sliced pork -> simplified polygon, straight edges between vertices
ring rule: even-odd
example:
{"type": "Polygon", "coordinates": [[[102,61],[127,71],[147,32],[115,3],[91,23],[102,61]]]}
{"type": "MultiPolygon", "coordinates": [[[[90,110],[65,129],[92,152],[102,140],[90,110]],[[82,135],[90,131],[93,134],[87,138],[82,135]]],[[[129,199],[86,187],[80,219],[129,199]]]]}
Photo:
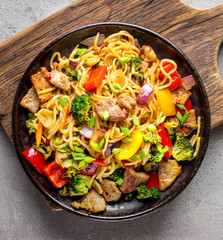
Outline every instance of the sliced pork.
{"type": "Polygon", "coordinates": [[[40,103],[36,92],[34,87],[31,87],[28,91],[27,93],[22,99],[20,103],[20,105],[24,107],[25,108],[27,108],[30,112],[35,113],[39,110],[40,106],[40,103]]]}
{"type": "Polygon", "coordinates": [[[107,202],[115,201],[113,202],[115,202],[119,200],[121,196],[122,193],[121,192],[118,188],[116,183],[113,181],[107,179],[103,179],[101,183],[101,187],[103,192],[102,193],[102,194],[104,197],[106,201],[107,202]]]}
{"type": "Polygon", "coordinates": [[[120,186],[120,190],[124,193],[129,193],[134,191],[139,185],[144,184],[148,181],[149,177],[146,173],[142,172],[134,172],[136,171],[132,168],[129,168],[129,170],[125,170],[123,179],[124,181],[122,185],[120,186]]]}
{"type": "Polygon", "coordinates": [[[121,108],[125,108],[129,113],[133,108],[135,105],[136,107],[136,102],[132,97],[128,96],[124,96],[126,95],[122,96],[118,99],[118,104],[121,108]]]}
{"type": "Polygon", "coordinates": [[[94,213],[104,211],[106,208],[106,203],[104,198],[100,195],[99,195],[95,189],[93,189],[82,198],[81,202],[79,202],[75,201],[70,204],[75,208],[79,209],[80,208],[87,210],[94,213]]]}
{"type": "Polygon", "coordinates": [[[121,121],[125,119],[126,117],[126,116],[122,110],[119,106],[116,100],[115,100],[111,98],[108,99],[99,101],[99,102],[95,104],[94,109],[94,110],[99,116],[103,121],[103,114],[106,109],[109,112],[110,116],[108,120],[113,121],[121,121]]]}
{"type": "Polygon", "coordinates": [[[195,110],[193,109],[189,111],[189,114],[187,119],[183,124],[181,128],[181,131],[180,131],[183,136],[186,137],[194,130],[197,128],[196,119],[195,110]]]}
{"type": "Polygon", "coordinates": [[[172,160],[168,159],[169,160],[164,160],[159,163],[159,170],[158,175],[160,191],[163,191],[173,183],[177,177],[182,171],[182,167],[180,166],[176,160],[172,160]]]}
{"type": "Polygon", "coordinates": [[[179,104],[183,104],[184,105],[191,95],[191,94],[192,93],[187,90],[182,86],[179,87],[174,90],[172,92],[171,90],[172,96],[175,102],[179,104]]]}
{"type": "Polygon", "coordinates": [[[39,100],[41,104],[47,101],[51,98],[53,97],[53,96],[52,92],[48,92],[41,94],[39,92],[47,89],[52,88],[52,87],[51,83],[47,80],[45,76],[49,73],[45,67],[42,67],[40,71],[35,74],[31,76],[31,81],[37,93],[39,100]]]}
{"type": "Polygon", "coordinates": [[[68,91],[70,88],[70,84],[69,77],[65,74],[61,72],[56,70],[52,70],[49,74],[49,80],[51,83],[52,84],[57,87],[65,91],[68,91]]]}

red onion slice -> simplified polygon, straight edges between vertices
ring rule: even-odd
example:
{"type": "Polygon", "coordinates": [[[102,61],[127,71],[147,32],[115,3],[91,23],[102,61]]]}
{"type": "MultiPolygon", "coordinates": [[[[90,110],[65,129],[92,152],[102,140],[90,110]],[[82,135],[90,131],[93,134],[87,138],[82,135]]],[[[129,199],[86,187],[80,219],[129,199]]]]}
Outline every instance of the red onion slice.
{"type": "Polygon", "coordinates": [[[152,87],[148,84],[144,84],[146,85],[143,85],[137,97],[137,104],[144,105],[146,105],[149,97],[153,92],[154,91],[152,87]]]}
{"type": "Polygon", "coordinates": [[[83,126],[79,133],[81,133],[79,134],[85,137],[85,138],[90,139],[93,134],[94,130],[94,128],[93,126],[90,130],[88,127],[88,122],[86,122],[83,126]]]}
{"type": "Polygon", "coordinates": [[[114,147],[114,144],[110,144],[112,143],[108,144],[108,146],[105,152],[105,156],[108,156],[112,154],[112,151],[114,147]]]}
{"type": "Polygon", "coordinates": [[[186,90],[190,90],[196,83],[192,75],[189,75],[187,76],[183,78],[182,77],[183,82],[182,85],[186,90]]]}

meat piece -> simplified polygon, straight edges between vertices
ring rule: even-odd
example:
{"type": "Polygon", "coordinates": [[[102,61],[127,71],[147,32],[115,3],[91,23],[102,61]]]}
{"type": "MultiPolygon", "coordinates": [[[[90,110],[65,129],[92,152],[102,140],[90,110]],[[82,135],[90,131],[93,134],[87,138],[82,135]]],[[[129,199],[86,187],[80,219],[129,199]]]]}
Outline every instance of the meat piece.
{"type": "Polygon", "coordinates": [[[52,86],[50,82],[45,78],[45,74],[46,75],[49,73],[45,67],[42,67],[40,72],[38,72],[35,74],[31,76],[31,80],[32,84],[33,84],[38,96],[40,103],[43,103],[49,100],[53,96],[52,92],[48,92],[43,94],[39,94],[38,92],[44,90],[51,88],[52,88],[52,86]]]}
{"type": "Polygon", "coordinates": [[[35,113],[39,110],[40,104],[37,94],[34,87],[31,87],[28,91],[27,93],[22,99],[20,103],[20,105],[24,107],[25,108],[27,108],[30,112],[35,113]]]}
{"type": "Polygon", "coordinates": [[[94,110],[99,116],[103,121],[103,114],[106,109],[109,112],[110,116],[108,120],[113,121],[121,121],[125,119],[126,117],[126,116],[122,110],[119,106],[116,100],[112,99],[113,98],[109,98],[106,100],[102,100],[95,104],[94,109],[94,110]]]}
{"type": "Polygon", "coordinates": [[[106,203],[104,198],[100,195],[99,195],[95,189],[93,189],[82,198],[81,202],[79,202],[75,201],[71,203],[72,206],[78,209],[81,208],[88,210],[91,212],[95,212],[93,213],[104,211],[106,208],[106,203]]]}
{"type": "Polygon", "coordinates": [[[91,136],[90,140],[92,140],[92,141],[97,143],[101,141],[100,140],[104,137],[106,130],[104,129],[97,129],[93,135],[91,136]]]}
{"type": "Polygon", "coordinates": [[[123,179],[124,181],[122,185],[120,186],[120,190],[124,193],[129,193],[134,191],[139,185],[144,184],[148,181],[149,177],[146,173],[142,172],[134,172],[136,171],[132,168],[129,168],[129,170],[125,170],[123,179]]]}
{"type": "Polygon", "coordinates": [[[191,94],[192,93],[187,90],[182,86],[181,86],[177,88],[171,92],[172,94],[172,95],[174,102],[179,103],[177,104],[182,104],[184,105],[191,95],[191,94]]]}
{"type": "Polygon", "coordinates": [[[67,152],[63,153],[58,151],[55,151],[55,159],[56,163],[60,165],[63,161],[64,160],[66,160],[71,154],[71,152],[67,152]]]}
{"type": "Polygon", "coordinates": [[[158,175],[160,191],[163,191],[173,183],[178,175],[182,172],[182,168],[178,163],[176,160],[172,160],[168,159],[169,160],[164,160],[159,163],[159,170],[158,175]]]}
{"type": "Polygon", "coordinates": [[[119,200],[122,194],[120,190],[118,188],[115,182],[107,179],[103,179],[101,183],[101,187],[103,192],[102,193],[102,194],[104,197],[106,201],[107,202],[115,201],[113,202],[115,202],[119,200]]]}
{"type": "Polygon", "coordinates": [[[143,71],[145,73],[147,70],[149,65],[148,62],[142,61],[142,64],[140,68],[140,71],[143,71]]]}
{"type": "Polygon", "coordinates": [[[124,96],[126,95],[122,96],[118,99],[118,103],[121,108],[125,108],[127,111],[131,111],[134,105],[135,106],[136,106],[136,102],[132,97],[128,96],[124,96]]]}
{"type": "Polygon", "coordinates": [[[143,45],[140,51],[140,56],[144,61],[149,62],[155,62],[157,61],[157,57],[153,49],[151,48],[153,47],[143,45]]]}
{"type": "Polygon", "coordinates": [[[181,131],[180,131],[183,136],[186,137],[194,130],[197,128],[196,119],[195,110],[193,109],[189,111],[189,114],[187,119],[183,124],[181,128],[181,131]]]}
{"type": "Polygon", "coordinates": [[[69,77],[63,73],[59,71],[55,70],[53,70],[49,73],[50,75],[49,80],[51,83],[52,84],[57,87],[65,91],[68,91],[70,88],[70,84],[69,77]]]}

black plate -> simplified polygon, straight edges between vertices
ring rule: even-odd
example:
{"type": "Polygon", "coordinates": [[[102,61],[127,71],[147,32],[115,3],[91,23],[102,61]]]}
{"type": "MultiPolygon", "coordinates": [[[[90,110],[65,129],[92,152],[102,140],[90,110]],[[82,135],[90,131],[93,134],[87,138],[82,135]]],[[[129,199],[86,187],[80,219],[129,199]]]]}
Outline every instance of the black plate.
{"type": "Polygon", "coordinates": [[[182,51],[169,41],[157,33],[141,27],[133,25],[121,23],[99,23],[77,29],[55,40],[39,53],[35,59],[31,63],[24,74],[18,87],[13,106],[12,117],[13,138],[17,153],[24,170],[35,185],[42,193],[48,197],[60,207],[71,212],[90,217],[105,220],[118,220],[132,218],[151,212],[174,199],[189,183],[192,179],[197,171],[204,157],[208,143],[210,128],[210,110],[207,95],[204,86],[198,73],[192,64],[182,51]],[[103,33],[107,36],[121,30],[128,31],[138,39],[141,46],[145,44],[149,45],[156,51],[158,59],[167,58],[173,59],[177,63],[179,72],[181,76],[192,74],[196,80],[196,84],[192,91],[192,100],[197,116],[202,116],[201,139],[201,144],[199,153],[193,161],[180,163],[183,165],[183,172],[168,189],[161,193],[160,199],[156,201],[147,200],[145,201],[139,201],[135,199],[129,202],[120,202],[112,204],[107,204],[107,208],[105,212],[89,215],[86,211],[74,209],[70,206],[71,200],[63,200],[59,195],[58,189],[53,188],[46,178],[37,173],[35,169],[28,163],[22,154],[23,151],[31,147],[31,139],[25,127],[25,123],[28,111],[19,105],[20,100],[31,86],[30,80],[30,76],[40,70],[41,65],[49,68],[49,61],[53,53],[57,51],[61,52],[61,56],[68,56],[74,47],[82,40],[90,36],[94,36],[98,32],[103,33]]]}

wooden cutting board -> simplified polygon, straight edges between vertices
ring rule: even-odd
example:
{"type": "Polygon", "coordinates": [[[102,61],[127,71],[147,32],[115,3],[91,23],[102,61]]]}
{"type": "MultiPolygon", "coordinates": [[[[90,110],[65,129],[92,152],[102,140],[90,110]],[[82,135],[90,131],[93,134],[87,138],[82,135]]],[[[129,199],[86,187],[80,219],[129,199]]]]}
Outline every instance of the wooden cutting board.
{"type": "MultiPolygon", "coordinates": [[[[171,41],[183,51],[192,62],[198,71],[204,83],[209,99],[211,111],[211,127],[213,128],[223,123],[223,83],[218,69],[217,60],[217,56],[220,46],[223,41],[223,4],[217,7],[203,10],[191,8],[179,0],[174,0],[170,1],[164,0],[124,0],[120,1],[104,0],[79,0],[56,13],[48,17],[1,44],[0,49],[0,117],[1,123],[12,142],[11,114],[13,102],[17,87],[22,76],[28,66],[37,54],[53,40],[74,29],[85,25],[100,22],[124,22],[142,26],[159,33],[171,41]]],[[[57,206],[51,205],[51,209],[58,210],[57,206]]]]}

